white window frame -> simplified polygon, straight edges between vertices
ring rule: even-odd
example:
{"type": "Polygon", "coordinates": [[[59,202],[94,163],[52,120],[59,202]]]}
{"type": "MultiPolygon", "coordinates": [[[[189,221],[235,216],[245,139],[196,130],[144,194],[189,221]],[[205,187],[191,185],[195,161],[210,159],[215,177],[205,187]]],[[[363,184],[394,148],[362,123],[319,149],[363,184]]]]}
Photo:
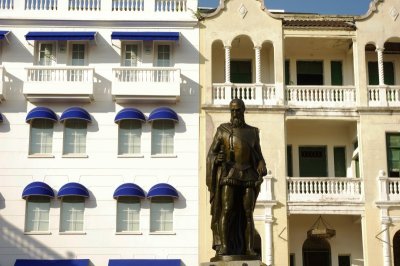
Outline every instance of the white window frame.
{"type": "Polygon", "coordinates": [[[68,50],[68,61],[70,66],[75,66],[80,67],[89,65],[88,64],[88,55],[89,57],[88,48],[88,42],[86,41],[72,41],[74,42],[69,42],[68,45],[69,49],[68,50]],[[74,44],[84,45],[84,60],[82,65],[73,65],[73,45],[76,45],[74,44]]]}
{"type": "Polygon", "coordinates": [[[26,199],[25,222],[25,226],[24,230],[25,234],[49,234],[50,218],[50,198],[45,196],[30,196],[26,199]],[[47,223],[47,228],[44,230],[40,230],[41,222],[47,223]],[[33,222],[32,229],[27,227],[30,221],[30,217],[34,219],[33,222]],[[47,220],[42,220],[43,216],[43,213],[48,213],[44,215],[47,216],[47,220]],[[40,206],[36,206],[36,208],[29,208],[36,203],[40,206]],[[30,215],[30,210],[35,212],[32,217],[30,215]],[[41,208],[45,206],[47,208],[41,208]],[[35,226],[36,230],[33,229],[35,226]]]}
{"type": "MultiPolygon", "coordinates": [[[[150,208],[150,234],[175,234],[174,231],[174,213],[175,207],[174,198],[170,197],[154,197],[151,199],[150,208]],[[154,216],[155,214],[155,204],[162,204],[167,205],[167,204],[172,208],[169,210],[171,213],[171,219],[169,220],[171,224],[171,230],[155,228],[153,226],[153,222],[155,218],[154,216]]],[[[167,225],[165,224],[159,224],[161,225],[157,225],[157,227],[164,227],[167,225]]],[[[162,220],[166,217],[161,217],[162,220]]],[[[158,222],[163,223],[163,220],[158,222]]]]}
{"type": "Polygon", "coordinates": [[[154,66],[159,67],[173,67],[174,65],[174,59],[173,61],[174,55],[174,42],[167,42],[163,41],[165,42],[154,42],[154,66]],[[169,61],[169,65],[167,66],[160,66],[158,63],[158,56],[159,46],[161,45],[166,45],[170,47],[169,56],[170,56],[169,61]]]}
{"type": "Polygon", "coordinates": [[[151,156],[154,157],[177,157],[174,155],[175,149],[175,138],[176,128],[175,123],[173,120],[161,119],[160,120],[156,120],[152,122],[151,143],[151,156]],[[162,152],[163,148],[164,150],[168,148],[167,144],[164,142],[168,140],[169,133],[172,133],[172,150],[173,151],[169,152],[168,151],[162,152]],[[154,125],[158,124],[163,122],[164,126],[162,130],[163,132],[156,132],[154,128],[154,125]],[[173,127],[172,126],[171,132],[165,132],[166,131],[165,127],[165,123],[171,123],[173,127]],[[160,151],[158,151],[155,145],[159,145],[158,144],[160,145],[160,151]],[[159,133],[160,135],[156,135],[156,133],[159,133]],[[155,138],[157,138],[158,136],[159,140],[155,138]],[[164,138],[162,135],[165,135],[164,138]]]}
{"type": "Polygon", "coordinates": [[[130,120],[121,120],[118,124],[118,156],[121,157],[143,157],[141,154],[142,144],[141,146],[142,126],[142,122],[139,120],[134,120],[128,119],[130,120]],[[139,125],[139,128],[133,128],[125,129],[129,135],[128,137],[124,138],[123,137],[122,133],[121,124],[124,124],[129,122],[131,122],[133,126],[138,125],[139,125]],[[130,144],[131,140],[133,143],[133,151],[131,154],[128,149],[128,151],[125,151],[120,147],[125,145],[122,142],[127,140],[130,144]],[[138,147],[138,151],[136,153],[135,150],[135,146],[138,147]],[[135,142],[135,137],[137,137],[137,141],[138,143],[135,142]],[[128,132],[129,129],[129,134],[128,132]]]}
{"type": "Polygon", "coordinates": [[[64,121],[63,141],[63,157],[87,157],[86,151],[87,145],[87,121],[79,119],[68,119],[64,121]],[[85,130],[84,135],[83,147],[84,151],[82,152],[76,152],[77,148],[76,136],[77,136],[76,128],[68,129],[66,129],[70,127],[67,127],[68,123],[74,122],[78,122],[86,125],[84,129],[85,130]],[[67,134],[66,130],[75,130],[76,131],[71,133],[76,135],[74,137],[75,141],[70,144],[74,146],[73,152],[67,152],[66,149],[67,141],[69,140],[67,134]]]}
{"type": "MultiPolygon", "coordinates": [[[[120,197],[117,199],[116,206],[116,234],[141,234],[140,230],[141,226],[140,220],[141,206],[141,202],[140,198],[136,197],[132,197],[131,196],[127,197],[120,197]],[[135,219],[135,217],[132,217],[128,214],[127,216],[121,217],[120,213],[121,203],[132,205],[128,211],[132,211],[133,215],[137,215],[137,219],[135,219]],[[137,226],[136,231],[133,227],[131,231],[130,229],[123,230],[123,228],[129,227],[129,223],[137,224],[137,226]],[[137,209],[137,213],[133,213],[136,211],[134,207],[138,207],[137,209]],[[126,218],[129,220],[124,220],[122,221],[120,220],[126,218]],[[133,218],[133,220],[130,220],[130,218],[133,218]],[[123,224],[125,225],[120,225],[123,224]]],[[[126,208],[124,211],[127,212],[126,208]]]]}
{"type": "Polygon", "coordinates": [[[43,41],[38,41],[37,44],[37,53],[36,60],[37,60],[36,64],[40,66],[54,66],[56,63],[56,58],[57,52],[56,54],[57,48],[57,42],[43,41]],[[52,45],[52,50],[50,64],[48,65],[42,65],[40,62],[40,57],[41,49],[42,45],[48,45],[48,44],[52,45]]]}
{"type": "Polygon", "coordinates": [[[123,43],[122,41],[121,58],[121,66],[126,67],[138,67],[141,65],[142,61],[142,48],[143,46],[141,41],[124,41],[123,43]],[[126,56],[126,46],[129,45],[135,45],[137,46],[136,65],[137,66],[128,66],[125,64],[126,56]]]}
{"type": "Polygon", "coordinates": [[[53,157],[52,155],[54,126],[54,122],[51,120],[38,118],[40,119],[33,119],[30,123],[30,127],[29,148],[29,156],[36,157],[53,157]],[[40,135],[40,147],[44,146],[46,143],[43,144],[43,138],[48,137],[50,138],[49,144],[50,148],[49,146],[50,151],[46,152],[43,152],[43,148],[40,148],[40,152],[34,152],[33,149],[33,131],[34,129],[38,131],[40,135]],[[33,127],[33,125],[38,122],[42,122],[46,124],[51,124],[51,128],[49,128],[49,135],[45,135],[45,130],[47,130],[48,129],[33,127]]]}
{"type": "Polygon", "coordinates": [[[84,229],[85,202],[85,198],[80,196],[66,196],[61,199],[60,217],[60,221],[59,230],[60,234],[77,234],[75,233],[81,234],[85,232],[84,229]],[[71,226],[77,228],[77,222],[81,221],[82,225],[82,226],[81,230],[68,230],[71,228],[64,228],[64,221],[70,218],[73,220],[66,221],[74,224],[71,226]],[[65,214],[66,204],[75,204],[76,206],[70,209],[69,209],[72,213],[70,216],[66,217],[65,214]],[[77,219],[77,214],[78,216],[80,211],[82,214],[82,220],[77,219]],[[68,202],[68,201],[72,201],[73,202],[68,202]]]}

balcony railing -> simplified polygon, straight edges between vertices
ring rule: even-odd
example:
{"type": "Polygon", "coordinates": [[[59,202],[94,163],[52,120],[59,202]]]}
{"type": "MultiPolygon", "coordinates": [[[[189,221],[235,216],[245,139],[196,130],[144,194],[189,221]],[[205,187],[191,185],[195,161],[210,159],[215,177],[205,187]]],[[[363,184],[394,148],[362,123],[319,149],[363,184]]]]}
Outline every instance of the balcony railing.
{"type": "Polygon", "coordinates": [[[362,201],[362,195],[361,191],[362,183],[361,179],[357,178],[347,178],[325,177],[291,177],[287,179],[288,195],[288,202],[316,202],[347,201],[362,201]]]}
{"type": "Polygon", "coordinates": [[[400,85],[392,86],[393,85],[389,86],[386,85],[382,86],[368,86],[368,92],[369,106],[374,107],[383,107],[387,106],[392,107],[399,107],[400,105],[400,85]]]}
{"type": "Polygon", "coordinates": [[[228,84],[222,83],[220,84],[214,83],[212,89],[212,103],[216,105],[227,105],[233,99],[238,98],[243,100],[246,105],[275,105],[278,100],[277,93],[275,85],[271,84],[228,84]]]}
{"type": "Polygon", "coordinates": [[[384,171],[380,171],[378,178],[379,183],[380,195],[380,200],[383,201],[389,201],[393,202],[395,201],[399,202],[400,200],[400,178],[391,178],[387,177],[384,171]]]}
{"type": "Polygon", "coordinates": [[[180,94],[180,86],[181,82],[180,73],[180,69],[167,67],[152,67],[148,68],[134,67],[121,67],[112,69],[114,78],[112,88],[112,94],[117,101],[126,101],[137,100],[154,99],[172,101],[178,101],[180,94]]]}
{"type": "Polygon", "coordinates": [[[172,20],[190,20],[197,21],[192,11],[197,9],[197,1],[181,0],[151,0],[147,1],[143,0],[17,0],[0,0],[0,16],[5,19],[20,18],[19,17],[41,19],[64,19],[71,20],[76,19],[73,14],[86,15],[82,17],[83,20],[88,19],[115,20],[172,20]],[[136,14],[132,19],[132,12],[136,14]],[[15,12],[7,12],[12,9],[15,12]],[[116,18],[116,11],[118,14],[116,18]]]}
{"type": "Polygon", "coordinates": [[[27,77],[24,86],[23,92],[28,99],[33,100],[56,98],[58,99],[62,98],[70,100],[74,99],[85,100],[91,100],[93,95],[93,83],[94,69],[89,67],[71,66],[66,67],[46,66],[36,66],[27,68],[27,77]]]}
{"type": "Polygon", "coordinates": [[[354,86],[286,86],[286,100],[289,106],[310,107],[332,107],[336,108],[351,107],[355,107],[356,103],[356,91],[354,86]]]}

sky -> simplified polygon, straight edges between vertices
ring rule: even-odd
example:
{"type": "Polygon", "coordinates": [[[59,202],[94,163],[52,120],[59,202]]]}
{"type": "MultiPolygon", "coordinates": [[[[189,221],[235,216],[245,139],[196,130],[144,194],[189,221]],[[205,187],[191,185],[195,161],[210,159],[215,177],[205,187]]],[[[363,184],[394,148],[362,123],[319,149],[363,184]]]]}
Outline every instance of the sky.
{"type": "MultiPolygon", "coordinates": [[[[283,10],[286,12],[313,13],[325,14],[348,15],[361,15],[365,14],[368,10],[371,0],[264,0],[265,4],[268,9],[276,9],[283,10]]],[[[217,7],[219,0],[199,0],[199,7],[217,7]]],[[[242,0],[243,2],[247,0],[242,0]]]]}

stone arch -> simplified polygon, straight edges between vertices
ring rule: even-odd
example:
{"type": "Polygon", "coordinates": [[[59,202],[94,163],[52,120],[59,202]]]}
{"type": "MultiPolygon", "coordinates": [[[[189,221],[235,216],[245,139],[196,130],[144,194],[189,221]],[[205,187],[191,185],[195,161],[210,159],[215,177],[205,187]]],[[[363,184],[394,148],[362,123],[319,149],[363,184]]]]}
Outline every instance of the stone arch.
{"type": "Polygon", "coordinates": [[[312,266],[316,265],[321,266],[331,266],[331,248],[329,242],[324,238],[312,237],[308,237],[305,241],[302,248],[303,258],[303,266],[312,266]]]}
{"type": "Polygon", "coordinates": [[[265,84],[275,84],[275,50],[273,42],[269,40],[266,40],[261,43],[261,82],[265,84]]]}
{"type": "Polygon", "coordinates": [[[400,266],[400,230],[399,230],[394,234],[393,239],[393,260],[394,266],[400,266]]]}
{"type": "Polygon", "coordinates": [[[224,62],[225,61],[224,56],[225,58],[224,44],[222,40],[218,39],[217,39],[212,42],[211,55],[211,69],[212,69],[211,73],[211,77],[212,83],[223,83],[225,82],[224,69],[225,69],[224,62]]]}

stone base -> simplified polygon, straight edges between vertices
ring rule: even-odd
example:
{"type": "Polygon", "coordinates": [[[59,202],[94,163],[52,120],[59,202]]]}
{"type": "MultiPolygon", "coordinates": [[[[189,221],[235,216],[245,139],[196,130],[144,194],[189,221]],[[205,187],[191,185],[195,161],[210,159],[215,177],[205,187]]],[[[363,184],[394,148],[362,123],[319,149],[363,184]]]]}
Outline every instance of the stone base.
{"type": "Polygon", "coordinates": [[[266,265],[259,260],[236,260],[234,261],[224,261],[208,262],[202,263],[199,265],[204,266],[259,266],[266,265]]]}

